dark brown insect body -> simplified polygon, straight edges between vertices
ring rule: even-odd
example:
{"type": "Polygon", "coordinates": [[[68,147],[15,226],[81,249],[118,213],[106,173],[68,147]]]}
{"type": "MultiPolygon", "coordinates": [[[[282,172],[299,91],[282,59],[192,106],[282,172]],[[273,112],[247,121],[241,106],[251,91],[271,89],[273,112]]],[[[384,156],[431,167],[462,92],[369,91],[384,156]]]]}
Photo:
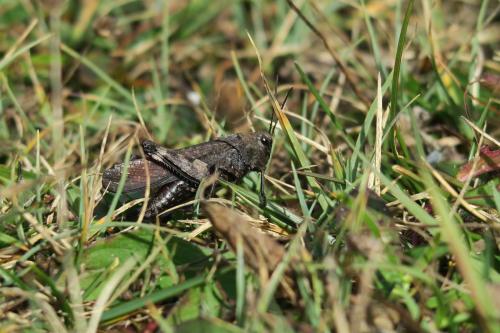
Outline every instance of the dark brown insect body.
{"type": "MultiPolygon", "coordinates": [[[[143,141],[142,146],[146,159],[139,158],[131,160],[128,165],[127,176],[122,195],[128,199],[144,196],[147,182],[146,169],[146,163],[149,172],[151,196],[146,213],[146,217],[150,218],[167,209],[193,198],[202,179],[207,177],[216,172],[226,181],[240,181],[248,172],[257,171],[263,173],[270,156],[272,145],[272,136],[264,132],[248,134],[236,134],[181,149],[168,149],[158,145],[151,141],[143,141]]],[[[125,166],[122,162],[104,171],[102,183],[104,189],[110,192],[116,192],[125,166]]],[[[261,199],[263,194],[261,185],[261,199]]]]}

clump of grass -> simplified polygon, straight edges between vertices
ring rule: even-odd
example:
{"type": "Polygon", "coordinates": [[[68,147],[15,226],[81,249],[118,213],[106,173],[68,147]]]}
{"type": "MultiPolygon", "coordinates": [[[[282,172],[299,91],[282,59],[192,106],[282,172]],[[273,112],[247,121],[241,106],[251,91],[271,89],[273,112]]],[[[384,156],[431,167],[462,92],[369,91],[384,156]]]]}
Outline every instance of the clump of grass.
{"type": "Polygon", "coordinates": [[[327,1],[209,1],[145,2],[55,1],[23,2],[4,0],[0,7],[0,137],[4,143],[0,151],[0,322],[1,331],[58,331],[94,332],[106,329],[148,331],[279,331],[364,332],[496,332],[500,330],[500,287],[498,235],[500,219],[498,77],[496,3],[368,2],[331,4],[327,1]],[[117,195],[107,203],[100,190],[101,171],[115,162],[129,159],[141,138],[150,138],[171,148],[191,145],[236,130],[266,129],[273,118],[279,121],[266,177],[267,207],[259,206],[260,178],[252,173],[239,184],[225,183],[211,200],[185,203],[166,221],[154,223],[127,218],[127,212],[149,198],[122,203],[117,195]],[[285,105],[281,102],[293,87],[285,105]]]}

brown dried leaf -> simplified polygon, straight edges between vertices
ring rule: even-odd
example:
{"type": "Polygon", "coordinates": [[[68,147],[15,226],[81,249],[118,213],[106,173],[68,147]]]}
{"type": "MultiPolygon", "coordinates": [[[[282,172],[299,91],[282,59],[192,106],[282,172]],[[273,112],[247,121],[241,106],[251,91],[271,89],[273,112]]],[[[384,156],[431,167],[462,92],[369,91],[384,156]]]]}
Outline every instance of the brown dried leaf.
{"type": "Polygon", "coordinates": [[[250,226],[245,216],[220,204],[204,201],[202,204],[202,209],[209,219],[215,229],[227,242],[233,251],[236,252],[239,237],[242,241],[245,263],[266,280],[283,258],[285,251],[282,245],[272,238],[258,231],[250,226]]]}
{"type": "Polygon", "coordinates": [[[473,178],[481,175],[487,173],[495,171],[500,171],[500,149],[492,149],[487,146],[483,146],[480,151],[479,156],[463,165],[459,171],[457,175],[457,179],[463,182],[466,181],[467,178],[472,169],[473,164],[476,163],[476,166],[472,175],[473,178]]]}
{"type": "Polygon", "coordinates": [[[486,73],[479,79],[479,83],[488,88],[494,92],[496,92],[500,90],[500,76],[490,73],[486,73]]]}

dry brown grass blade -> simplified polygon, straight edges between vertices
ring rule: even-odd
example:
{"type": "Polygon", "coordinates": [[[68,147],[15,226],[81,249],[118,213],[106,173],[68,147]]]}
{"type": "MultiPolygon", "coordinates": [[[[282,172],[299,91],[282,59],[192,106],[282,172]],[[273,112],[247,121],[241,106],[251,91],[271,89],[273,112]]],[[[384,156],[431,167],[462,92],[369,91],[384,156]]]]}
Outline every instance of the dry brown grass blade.
{"type": "Polygon", "coordinates": [[[476,132],[477,132],[485,138],[489,140],[493,143],[498,147],[500,147],[500,141],[499,141],[490,135],[483,129],[480,128],[468,119],[464,117],[460,117],[476,132]]]}
{"type": "MultiPolygon", "coordinates": [[[[53,306],[48,302],[46,296],[40,293],[29,292],[16,287],[12,287],[10,288],[1,288],[0,293],[2,296],[11,297],[17,297],[28,300],[38,307],[41,311],[41,313],[37,312],[37,316],[48,324],[52,332],[62,332],[60,333],[68,332],[53,306]]],[[[1,332],[9,332],[9,331],[1,329],[1,332]]]]}
{"type": "Polygon", "coordinates": [[[380,196],[381,192],[381,183],[379,175],[381,171],[382,153],[382,145],[383,131],[384,127],[382,98],[381,81],[381,77],[379,72],[377,82],[377,101],[376,124],[376,131],[375,144],[374,151],[375,149],[374,161],[374,165],[376,173],[371,170],[369,181],[369,188],[376,191],[374,192],[380,196]]]}

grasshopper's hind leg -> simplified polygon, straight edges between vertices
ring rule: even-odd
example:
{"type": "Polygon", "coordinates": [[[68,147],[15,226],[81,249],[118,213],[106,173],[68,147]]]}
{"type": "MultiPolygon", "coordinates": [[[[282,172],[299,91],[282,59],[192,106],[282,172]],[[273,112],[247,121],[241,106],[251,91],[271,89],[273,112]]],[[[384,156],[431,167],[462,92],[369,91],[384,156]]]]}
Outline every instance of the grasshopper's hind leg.
{"type": "Polygon", "coordinates": [[[148,207],[145,213],[145,218],[150,219],[161,213],[163,211],[167,209],[175,206],[190,198],[195,196],[196,190],[190,186],[182,180],[177,180],[173,182],[166,185],[157,192],[150,200],[148,204],[148,207]]]}

